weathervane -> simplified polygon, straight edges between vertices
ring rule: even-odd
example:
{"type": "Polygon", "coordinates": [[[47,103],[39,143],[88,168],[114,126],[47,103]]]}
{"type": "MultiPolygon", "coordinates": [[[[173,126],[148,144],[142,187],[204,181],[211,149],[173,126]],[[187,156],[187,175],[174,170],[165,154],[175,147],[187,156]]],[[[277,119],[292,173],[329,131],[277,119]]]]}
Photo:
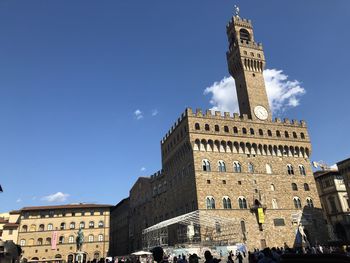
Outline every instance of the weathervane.
{"type": "Polygon", "coordinates": [[[239,14],[240,10],[238,5],[234,5],[234,12],[235,16],[239,16],[239,14]]]}

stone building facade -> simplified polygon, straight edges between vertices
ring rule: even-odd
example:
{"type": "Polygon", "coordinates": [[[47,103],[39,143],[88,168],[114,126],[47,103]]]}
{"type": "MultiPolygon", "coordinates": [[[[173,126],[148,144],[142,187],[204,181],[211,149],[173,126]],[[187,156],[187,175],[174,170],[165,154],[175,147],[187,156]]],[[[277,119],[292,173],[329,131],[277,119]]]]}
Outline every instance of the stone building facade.
{"type": "Polygon", "coordinates": [[[77,250],[76,243],[77,231],[81,228],[84,235],[84,241],[81,252],[84,254],[84,262],[92,260],[106,257],[109,247],[110,205],[86,204],[72,204],[70,205],[25,207],[20,210],[20,223],[18,237],[18,243],[23,250],[22,255],[22,260],[63,260],[66,262],[75,262],[75,257],[77,250]]]}
{"type": "Polygon", "coordinates": [[[110,241],[109,256],[126,255],[129,253],[129,220],[130,202],[130,198],[126,198],[121,201],[114,207],[112,208],[110,218],[110,241]]]}
{"type": "Polygon", "coordinates": [[[350,158],[348,158],[346,159],[341,161],[337,163],[338,170],[341,175],[343,176],[345,185],[347,192],[349,198],[350,194],[350,158]]]}
{"type": "MultiPolygon", "coordinates": [[[[327,242],[328,237],[310,162],[311,144],[305,121],[273,118],[270,110],[263,77],[265,62],[262,44],[255,42],[252,22],[234,15],[226,27],[229,45],[227,56],[229,73],[235,78],[240,114],[186,109],[161,141],[162,170],[147,178],[140,178],[130,191],[130,206],[129,237],[132,244],[129,248],[130,252],[143,248],[140,240],[143,230],[172,218],[197,210],[212,213],[213,217],[232,218],[239,222],[240,229],[235,229],[241,234],[233,236],[227,235],[219,240],[212,240],[203,229],[199,230],[200,242],[212,241],[212,245],[230,245],[238,243],[245,243],[249,249],[288,245],[302,245],[295,242],[298,229],[303,228],[308,240],[311,244],[327,242]]],[[[175,229],[168,229],[158,239],[159,243],[173,246],[179,243],[175,229]]]]}
{"type": "Polygon", "coordinates": [[[337,241],[346,243],[350,241],[350,216],[349,201],[348,196],[345,185],[343,176],[336,170],[324,170],[315,172],[314,175],[318,192],[323,209],[323,211],[329,225],[330,237],[331,241],[337,241]]]}

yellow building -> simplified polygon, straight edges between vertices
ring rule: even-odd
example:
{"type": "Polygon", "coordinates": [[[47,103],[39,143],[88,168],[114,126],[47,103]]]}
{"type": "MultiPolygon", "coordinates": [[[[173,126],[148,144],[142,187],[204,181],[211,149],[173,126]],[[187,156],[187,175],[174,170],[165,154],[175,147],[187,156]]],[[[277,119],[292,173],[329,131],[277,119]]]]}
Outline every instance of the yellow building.
{"type": "Polygon", "coordinates": [[[77,250],[76,242],[77,232],[81,228],[84,235],[84,242],[81,251],[84,256],[84,262],[95,259],[106,258],[109,246],[110,205],[90,204],[68,204],[70,205],[47,206],[25,207],[20,210],[20,221],[18,237],[18,243],[22,249],[22,259],[29,262],[57,260],[67,262],[75,262],[77,250]]]}
{"type": "Polygon", "coordinates": [[[18,235],[18,229],[19,223],[20,211],[9,211],[11,212],[7,213],[0,214],[0,230],[1,234],[0,235],[0,239],[4,241],[11,241],[15,243],[16,244],[17,243],[18,235]]]}

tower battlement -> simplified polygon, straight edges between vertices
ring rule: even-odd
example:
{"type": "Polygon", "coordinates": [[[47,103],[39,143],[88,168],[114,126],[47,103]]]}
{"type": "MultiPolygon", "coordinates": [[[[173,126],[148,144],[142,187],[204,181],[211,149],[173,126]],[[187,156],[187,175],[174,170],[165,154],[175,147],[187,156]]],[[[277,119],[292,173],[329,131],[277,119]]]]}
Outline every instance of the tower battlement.
{"type": "Polygon", "coordinates": [[[237,26],[247,27],[252,29],[253,28],[252,23],[253,22],[249,19],[242,18],[236,15],[237,16],[233,16],[227,25],[226,27],[228,31],[229,29],[232,25],[239,25],[237,26]]]}
{"type": "Polygon", "coordinates": [[[263,126],[267,122],[271,125],[276,125],[288,127],[294,127],[305,128],[308,126],[304,120],[299,120],[301,121],[295,119],[291,120],[287,118],[282,119],[277,117],[273,119],[268,121],[260,121],[254,120],[249,118],[247,114],[243,114],[226,112],[207,110],[203,111],[202,109],[198,108],[194,110],[190,107],[185,110],[161,140],[162,145],[171,135],[184,119],[193,117],[206,119],[219,120],[223,120],[239,122],[248,123],[256,123],[254,124],[261,123],[263,126]]]}

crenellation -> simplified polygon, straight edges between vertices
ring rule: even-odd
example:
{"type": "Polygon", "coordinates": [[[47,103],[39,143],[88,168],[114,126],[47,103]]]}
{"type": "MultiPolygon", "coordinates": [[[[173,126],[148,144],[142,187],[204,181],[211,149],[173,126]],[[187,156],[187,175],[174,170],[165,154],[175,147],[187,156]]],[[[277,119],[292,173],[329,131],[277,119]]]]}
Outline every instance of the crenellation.
{"type": "Polygon", "coordinates": [[[193,115],[193,111],[192,108],[188,107],[188,109],[187,107],[185,111],[186,115],[187,116],[192,116],[193,115]]]}
{"type": "Polygon", "coordinates": [[[281,119],[277,117],[275,119],[276,124],[277,123],[281,123],[281,119]]]}
{"type": "Polygon", "coordinates": [[[215,111],[215,117],[221,117],[221,112],[219,111],[215,111]]]}
{"type": "Polygon", "coordinates": [[[203,116],[202,109],[198,108],[196,110],[196,116],[198,117],[202,117],[203,116]]]}
{"type": "Polygon", "coordinates": [[[227,119],[231,119],[231,117],[230,112],[224,112],[224,118],[227,119]]]}
{"type": "Polygon", "coordinates": [[[288,118],[284,118],[284,121],[282,121],[286,124],[290,124],[290,120],[288,118]]]}
{"type": "Polygon", "coordinates": [[[241,120],[245,120],[243,121],[249,120],[248,114],[242,114],[241,116],[241,120]]]}

